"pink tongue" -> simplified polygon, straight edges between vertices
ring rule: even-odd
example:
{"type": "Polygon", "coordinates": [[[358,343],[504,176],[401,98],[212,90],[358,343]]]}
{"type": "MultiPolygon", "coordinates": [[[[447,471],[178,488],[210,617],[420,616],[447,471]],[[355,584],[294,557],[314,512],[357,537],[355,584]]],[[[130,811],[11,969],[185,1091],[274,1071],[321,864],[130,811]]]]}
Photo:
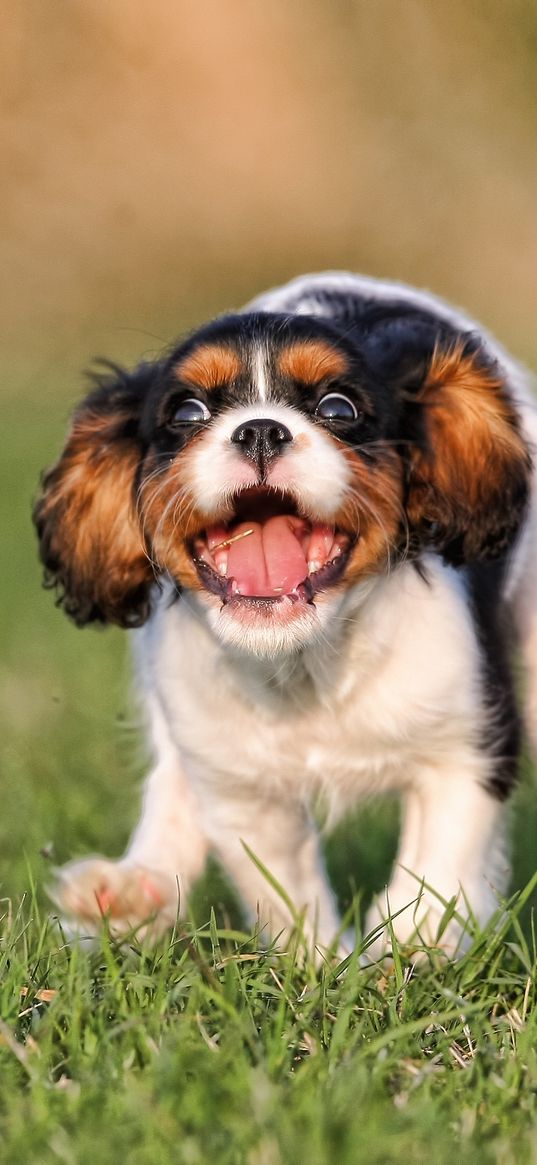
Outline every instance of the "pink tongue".
{"type": "Polygon", "coordinates": [[[248,596],[269,596],[289,594],[309,575],[307,561],[299,539],[301,528],[297,521],[284,516],[275,516],[262,523],[244,522],[233,528],[233,536],[250,529],[254,532],[230,544],[227,574],[236,581],[240,594],[248,596]]]}

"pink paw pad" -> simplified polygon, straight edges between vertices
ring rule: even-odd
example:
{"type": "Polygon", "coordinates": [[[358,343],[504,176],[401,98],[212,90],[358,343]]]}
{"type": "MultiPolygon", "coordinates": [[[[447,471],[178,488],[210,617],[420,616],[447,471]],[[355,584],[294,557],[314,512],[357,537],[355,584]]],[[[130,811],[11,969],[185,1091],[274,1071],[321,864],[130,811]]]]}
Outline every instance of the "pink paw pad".
{"type": "Polygon", "coordinates": [[[147,899],[153,903],[155,907],[160,908],[164,903],[164,899],[162,895],[147,875],[141,875],[139,881],[141,888],[147,899]]]}
{"type": "Polygon", "coordinates": [[[114,896],[108,887],[105,886],[100,889],[95,891],[95,896],[99,910],[101,914],[113,913],[113,908],[114,896]]]}

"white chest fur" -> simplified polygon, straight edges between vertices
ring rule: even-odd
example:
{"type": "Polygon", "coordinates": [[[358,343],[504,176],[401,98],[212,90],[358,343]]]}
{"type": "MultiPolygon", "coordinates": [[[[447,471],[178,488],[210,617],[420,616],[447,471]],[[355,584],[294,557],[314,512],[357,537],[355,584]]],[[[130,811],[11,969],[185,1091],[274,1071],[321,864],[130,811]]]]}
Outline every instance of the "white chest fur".
{"type": "Polygon", "coordinates": [[[404,785],[424,753],[442,754],[475,732],[478,719],[479,659],[461,581],[453,571],[430,559],[426,581],[409,564],[375,583],[366,598],[351,594],[345,598],[331,637],[283,664],[255,660],[231,654],[217,643],[188,597],[170,606],[166,595],[150,625],[136,635],[139,678],[158,693],[173,742],[200,792],[217,784],[244,794],[262,788],[301,799],[326,794],[334,810],[348,804],[364,793],[404,785]]]}

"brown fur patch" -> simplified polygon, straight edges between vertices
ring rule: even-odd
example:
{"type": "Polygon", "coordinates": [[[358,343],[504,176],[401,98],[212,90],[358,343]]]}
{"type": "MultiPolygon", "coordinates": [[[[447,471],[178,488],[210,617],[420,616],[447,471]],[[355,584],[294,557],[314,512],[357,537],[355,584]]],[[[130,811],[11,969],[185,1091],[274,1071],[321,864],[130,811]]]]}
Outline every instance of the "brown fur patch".
{"type": "Polygon", "coordinates": [[[351,555],[344,576],[344,583],[356,583],[361,577],[387,570],[392,554],[399,544],[403,516],[402,493],[402,467],[400,459],[394,451],[388,450],[379,464],[367,464],[352,450],[338,443],[339,451],[346,459],[352,474],[349,494],[335,518],[335,525],[354,537],[359,536],[351,555]]]}
{"type": "Polygon", "coordinates": [[[421,396],[429,414],[427,423],[433,452],[441,448],[442,456],[436,467],[440,488],[450,489],[464,474],[466,491],[471,504],[477,501],[483,488],[483,484],[493,478],[492,484],[496,484],[495,475],[507,461],[525,455],[525,448],[518,430],[514,411],[506,395],[501,378],[477,366],[472,357],[462,356],[460,350],[454,349],[447,353],[439,351],[434,356],[421,396]]]}
{"type": "Polygon", "coordinates": [[[153,576],[135,511],[132,494],[139,453],[137,446],[117,434],[126,418],[117,413],[102,416],[89,411],[77,417],[61,458],[45,477],[43,493],[35,508],[35,518],[41,544],[41,553],[48,581],[61,587],[61,600],[67,611],[80,624],[97,619],[131,626],[143,621],[147,613],[147,592],[153,576]]]}
{"type": "Polygon", "coordinates": [[[178,379],[208,391],[222,385],[226,385],[234,381],[244,369],[238,355],[229,347],[223,344],[208,343],[201,345],[183,359],[176,367],[175,371],[178,379]]]}
{"type": "Polygon", "coordinates": [[[185,544],[206,525],[207,517],[198,511],[190,482],[190,469],[191,451],[204,434],[199,434],[190,441],[188,450],[183,450],[157,474],[152,473],[151,463],[146,466],[147,477],[139,489],[139,512],[147,540],[156,569],[167,571],[185,587],[192,590],[204,589],[185,544]]]}
{"type": "MultiPolygon", "coordinates": [[[[434,354],[427,377],[418,399],[425,410],[427,448],[414,450],[412,458],[411,488],[408,504],[409,517],[416,525],[423,519],[461,527],[472,520],[475,524],[475,542],[481,522],[484,531],[493,525],[508,527],[510,502],[523,492],[529,468],[528,452],[518,429],[517,419],[501,378],[496,371],[481,367],[473,355],[464,355],[459,345],[447,351],[439,350],[434,354]]],[[[469,541],[474,539],[469,528],[469,541]]]]}
{"type": "Polygon", "coordinates": [[[328,378],[336,378],[348,372],[348,362],[344,354],[327,341],[321,339],[295,343],[285,348],[278,358],[278,368],[282,374],[309,386],[313,386],[328,378]]]}

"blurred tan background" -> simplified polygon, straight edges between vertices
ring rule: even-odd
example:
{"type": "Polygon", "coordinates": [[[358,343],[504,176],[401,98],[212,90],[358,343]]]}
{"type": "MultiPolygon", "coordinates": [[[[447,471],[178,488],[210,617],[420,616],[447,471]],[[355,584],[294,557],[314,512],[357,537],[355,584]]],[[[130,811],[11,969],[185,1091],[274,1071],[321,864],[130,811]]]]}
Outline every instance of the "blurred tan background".
{"type": "Polygon", "coordinates": [[[132,360],[211,314],[239,304],[260,289],[306,270],[343,267],[427,285],[475,313],[524,359],[536,360],[537,164],[536,138],[537,6],[534,0],[291,0],[212,0],[4,0],[4,29],[0,43],[4,95],[1,128],[5,143],[1,232],[2,332],[10,371],[3,389],[38,393],[41,376],[63,385],[95,352],[132,360]]]}

